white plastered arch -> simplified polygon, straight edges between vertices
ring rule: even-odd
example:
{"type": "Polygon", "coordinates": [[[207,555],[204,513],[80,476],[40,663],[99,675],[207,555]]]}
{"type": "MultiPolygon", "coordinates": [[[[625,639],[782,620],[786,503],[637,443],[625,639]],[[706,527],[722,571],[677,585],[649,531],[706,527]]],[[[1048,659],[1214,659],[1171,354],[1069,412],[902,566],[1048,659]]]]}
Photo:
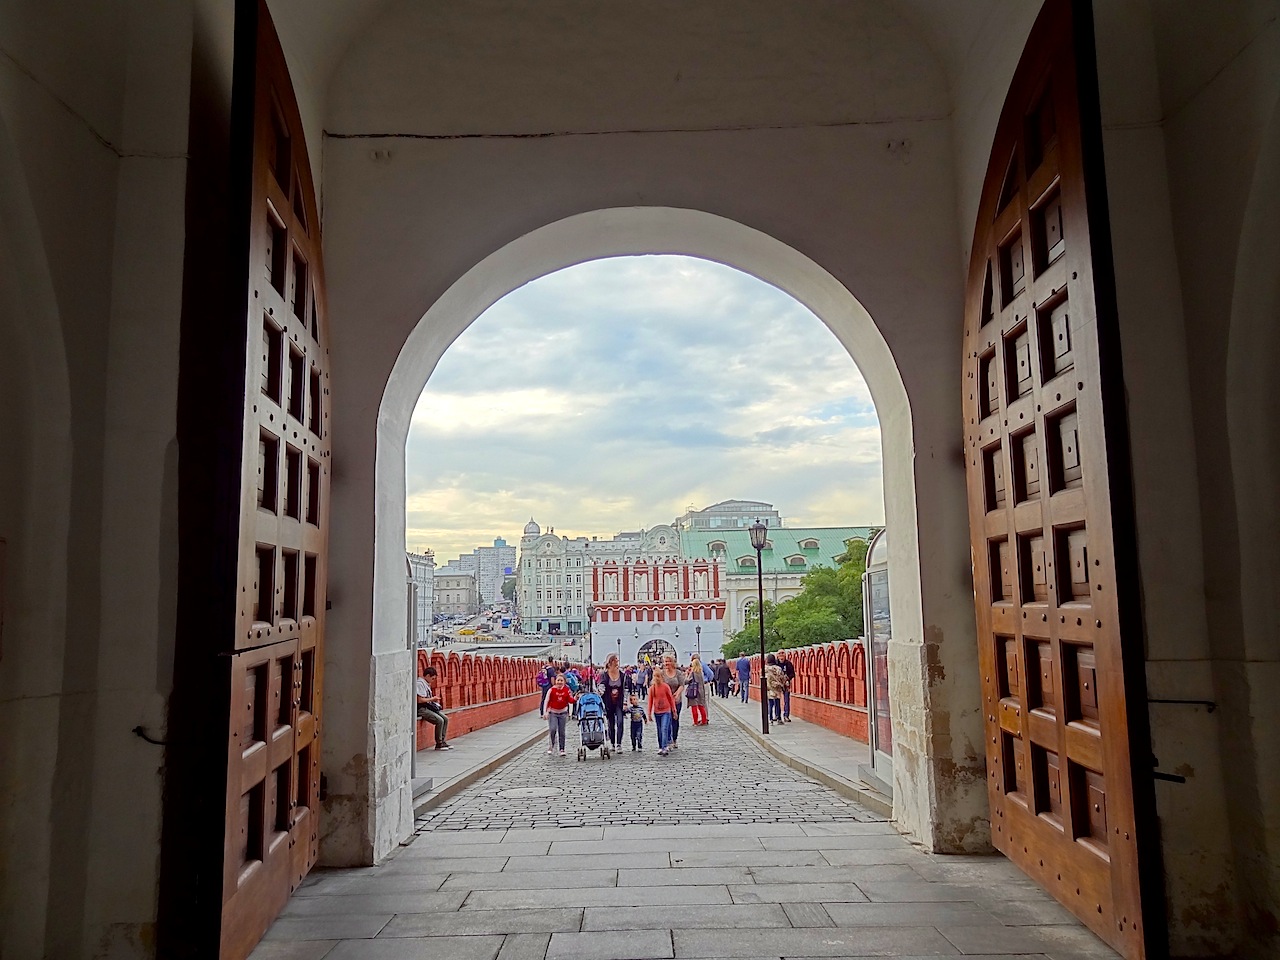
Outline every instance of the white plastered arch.
{"type": "Polygon", "coordinates": [[[0,934],[0,955],[37,955],[44,940],[52,860],[47,825],[52,815],[52,793],[61,716],[66,629],[67,565],[71,480],[70,391],[61,321],[38,218],[29,193],[22,161],[4,118],[0,116],[0,378],[5,378],[12,402],[0,402],[0,436],[10,476],[0,476],[0,497],[10,500],[0,514],[0,537],[6,537],[4,664],[0,674],[0,807],[13,811],[0,833],[0,914],[14,921],[0,934]]]}
{"type": "Polygon", "coordinates": [[[508,243],[472,267],[431,306],[411,332],[397,358],[381,400],[377,424],[373,635],[375,646],[400,642],[405,605],[402,565],[405,551],[405,452],[412,412],[426,383],[446,349],[486,309],[509,292],[541,276],[581,262],[619,256],[651,254],[687,255],[725,264],[770,283],[805,305],[829,327],[863,374],[875,404],[881,431],[886,524],[900,532],[890,540],[891,607],[897,634],[920,638],[924,632],[911,413],[906,390],[890,349],[869,313],[848,289],[812,259],[768,235],[730,219],[695,210],[659,207],[624,207],[592,211],[553,222],[508,243]]]}

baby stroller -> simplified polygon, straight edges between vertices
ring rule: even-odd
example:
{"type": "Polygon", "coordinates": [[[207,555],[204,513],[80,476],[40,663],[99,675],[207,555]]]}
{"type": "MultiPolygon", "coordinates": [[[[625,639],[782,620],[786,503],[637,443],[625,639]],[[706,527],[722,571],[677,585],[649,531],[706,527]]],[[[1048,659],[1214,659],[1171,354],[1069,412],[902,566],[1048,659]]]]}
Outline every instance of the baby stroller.
{"type": "Polygon", "coordinates": [[[577,718],[579,722],[582,746],[578,749],[577,760],[586,761],[588,750],[600,749],[602,759],[609,759],[612,753],[606,743],[606,728],[603,698],[592,690],[580,695],[577,702],[577,718]]]}

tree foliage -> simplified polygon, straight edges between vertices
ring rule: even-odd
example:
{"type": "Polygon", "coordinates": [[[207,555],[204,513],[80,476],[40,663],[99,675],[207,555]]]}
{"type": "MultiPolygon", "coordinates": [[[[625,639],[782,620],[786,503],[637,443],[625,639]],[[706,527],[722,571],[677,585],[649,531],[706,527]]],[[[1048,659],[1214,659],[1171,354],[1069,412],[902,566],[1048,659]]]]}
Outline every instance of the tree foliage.
{"type": "MultiPolygon", "coordinates": [[[[765,600],[765,646],[768,651],[819,644],[858,637],[863,629],[862,576],[865,571],[867,543],[856,538],[846,541],[846,550],[835,559],[839,567],[820,567],[812,570],[803,578],[801,593],[778,604],[765,600]]],[[[759,623],[752,603],[745,627],[728,639],[721,649],[725,658],[759,653],[759,623]]]]}
{"type": "Polygon", "coordinates": [[[510,601],[514,600],[516,592],[517,582],[515,577],[507,577],[503,582],[501,590],[502,599],[510,601]]]}

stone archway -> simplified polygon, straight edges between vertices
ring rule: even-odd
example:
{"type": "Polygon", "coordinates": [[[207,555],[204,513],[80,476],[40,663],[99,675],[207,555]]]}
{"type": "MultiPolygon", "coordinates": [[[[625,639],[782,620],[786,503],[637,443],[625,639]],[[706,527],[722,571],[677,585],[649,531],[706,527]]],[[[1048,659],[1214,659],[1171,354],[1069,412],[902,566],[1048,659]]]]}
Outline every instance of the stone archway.
{"type": "MultiPolygon", "coordinates": [[[[375,654],[394,655],[404,608],[405,449],[412,410],[426,382],[446,349],[482,312],[508,292],[536,278],[583,261],[624,255],[681,254],[723,263],[771,283],[805,305],[828,326],[862,372],[870,390],[881,425],[886,524],[899,530],[918,531],[912,412],[903,381],[884,337],[861,302],[823,267],[787,244],[735,221],[696,210],[655,207],[627,207],[590,211],[545,225],[501,247],[468,270],[426,312],[409,335],[394,364],[379,406],[375,466],[375,515],[372,629],[375,654]]],[[[895,696],[905,725],[895,739],[919,746],[919,762],[906,764],[895,787],[897,820],[902,829],[935,849],[972,847],[985,841],[981,830],[964,829],[939,831],[947,803],[968,804],[953,785],[939,783],[927,718],[931,707],[922,601],[919,536],[898,535],[890,556],[891,602],[899,644],[895,660],[895,696]]]]}
{"type": "Polygon", "coordinates": [[[666,656],[679,657],[676,649],[670,642],[658,637],[648,641],[641,646],[637,654],[638,662],[658,662],[666,656]]]}

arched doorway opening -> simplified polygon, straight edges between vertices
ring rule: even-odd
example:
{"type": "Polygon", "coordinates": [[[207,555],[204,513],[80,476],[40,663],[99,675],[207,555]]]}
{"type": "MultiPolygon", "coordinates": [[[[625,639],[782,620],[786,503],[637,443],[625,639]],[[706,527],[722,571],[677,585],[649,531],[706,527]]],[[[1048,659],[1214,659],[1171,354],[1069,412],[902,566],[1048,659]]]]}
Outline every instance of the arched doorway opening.
{"type": "MultiPolygon", "coordinates": [[[[898,530],[889,559],[898,661],[903,665],[893,692],[906,717],[920,718],[929,712],[929,692],[920,661],[925,631],[922,604],[913,435],[910,405],[902,378],[884,337],[861,302],[822,266],[787,244],[735,221],[696,210],[653,207],[630,207],[591,211],[545,225],[501,247],[466,272],[426,312],[405,341],[391,372],[379,408],[375,465],[375,532],[372,622],[375,650],[391,651],[404,640],[405,450],[412,411],[427,381],[446,349],[482,312],[513,289],[544,275],[586,260],[645,254],[679,254],[721,263],[757,277],[789,294],[825,323],[862,372],[874,402],[881,429],[886,525],[898,530]]],[[[899,799],[896,818],[904,831],[937,846],[937,794],[942,788],[928,762],[904,769],[893,786],[899,799]]],[[[904,740],[919,744],[922,736],[917,732],[904,734],[904,740]]]]}

